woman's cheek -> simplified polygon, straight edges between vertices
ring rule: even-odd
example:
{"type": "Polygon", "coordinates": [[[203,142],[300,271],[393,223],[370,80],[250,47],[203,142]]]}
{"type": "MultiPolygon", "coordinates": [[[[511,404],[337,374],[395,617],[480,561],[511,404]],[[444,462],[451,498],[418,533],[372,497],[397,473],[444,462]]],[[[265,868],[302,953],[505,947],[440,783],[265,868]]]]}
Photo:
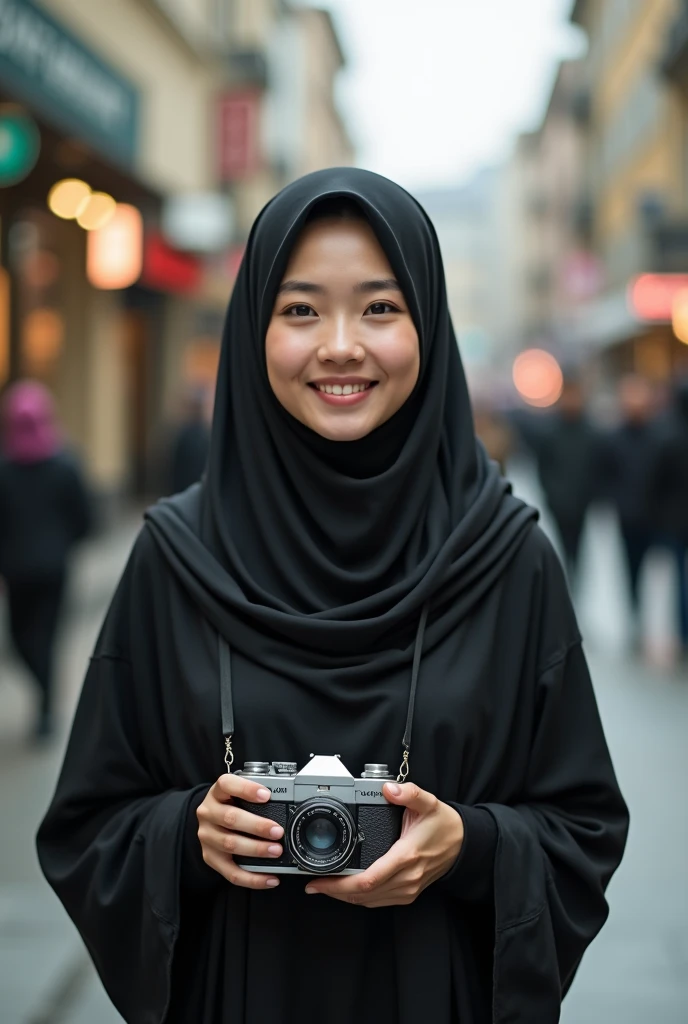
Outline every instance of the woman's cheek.
{"type": "Polygon", "coordinates": [[[370,351],[378,364],[388,377],[404,377],[414,372],[417,378],[419,367],[419,345],[417,333],[412,326],[401,329],[395,324],[390,331],[371,340],[370,351]]]}
{"type": "Polygon", "coordinates": [[[266,358],[268,366],[269,375],[280,380],[292,380],[300,375],[308,363],[311,352],[312,345],[305,336],[306,332],[284,326],[269,327],[266,339],[266,358]]]}

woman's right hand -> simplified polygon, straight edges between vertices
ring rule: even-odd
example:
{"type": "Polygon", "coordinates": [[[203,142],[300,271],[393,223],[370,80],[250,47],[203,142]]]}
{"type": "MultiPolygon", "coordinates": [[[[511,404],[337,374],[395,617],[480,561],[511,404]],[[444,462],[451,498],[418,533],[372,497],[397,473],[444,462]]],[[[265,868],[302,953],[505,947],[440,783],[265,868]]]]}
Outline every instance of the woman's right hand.
{"type": "Polygon", "coordinates": [[[204,862],[234,885],[254,889],[275,888],[279,883],[279,879],[268,874],[245,871],[234,862],[234,855],[275,859],[282,855],[282,847],[277,841],[283,837],[283,828],[272,821],[254,814],[233,804],[233,797],[244,801],[263,804],[270,800],[271,793],[259,784],[232,774],[223,774],[212,786],[196,811],[199,823],[198,834],[204,862]]]}

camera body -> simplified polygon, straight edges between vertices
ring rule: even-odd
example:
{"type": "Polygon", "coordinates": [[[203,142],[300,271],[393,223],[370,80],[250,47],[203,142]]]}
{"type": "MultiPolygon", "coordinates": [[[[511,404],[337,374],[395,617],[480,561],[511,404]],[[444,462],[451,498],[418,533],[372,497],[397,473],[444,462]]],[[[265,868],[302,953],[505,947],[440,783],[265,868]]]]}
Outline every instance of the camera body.
{"type": "Polygon", "coordinates": [[[272,792],[272,798],[266,805],[237,800],[236,804],[251,813],[273,820],[284,828],[283,855],[277,859],[235,857],[236,863],[246,870],[274,874],[342,875],[359,873],[384,854],[400,836],[403,809],[389,803],[382,793],[383,784],[394,780],[386,764],[366,764],[360,778],[353,777],[338,756],[312,755],[309,763],[298,772],[294,762],[245,762],[243,770],[235,773],[259,783],[272,792]]]}

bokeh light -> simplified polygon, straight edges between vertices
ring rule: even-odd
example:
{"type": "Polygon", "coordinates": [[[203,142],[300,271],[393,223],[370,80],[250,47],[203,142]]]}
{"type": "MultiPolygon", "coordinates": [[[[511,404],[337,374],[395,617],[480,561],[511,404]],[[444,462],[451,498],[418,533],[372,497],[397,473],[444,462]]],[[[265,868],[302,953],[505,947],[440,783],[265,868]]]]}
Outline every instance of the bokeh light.
{"type": "Polygon", "coordinates": [[[518,354],[513,365],[513,379],[516,389],[523,400],[531,406],[545,408],[554,404],[560,397],[563,386],[563,373],[555,357],[545,350],[537,349],[530,349],[518,354]]]}
{"type": "Polygon", "coordinates": [[[91,195],[91,188],[85,181],[74,178],[60,180],[50,190],[47,201],[50,209],[55,215],[63,219],[76,219],[85,208],[91,195]]]}
{"type": "Polygon", "coordinates": [[[77,223],[85,230],[89,231],[101,228],[113,217],[117,205],[115,199],[107,193],[101,192],[93,192],[88,198],[85,205],[77,217],[77,223]]]}
{"type": "Polygon", "coordinates": [[[688,288],[685,288],[678,292],[674,299],[672,307],[672,327],[675,335],[683,344],[688,344],[688,288]]]}
{"type": "Polygon", "coordinates": [[[89,282],[95,287],[101,289],[121,289],[133,285],[141,274],[143,258],[143,226],[141,214],[136,207],[126,204],[117,204],[115,212],[105,226],[89,232],[87,238],[87,274],[89,282]]]}

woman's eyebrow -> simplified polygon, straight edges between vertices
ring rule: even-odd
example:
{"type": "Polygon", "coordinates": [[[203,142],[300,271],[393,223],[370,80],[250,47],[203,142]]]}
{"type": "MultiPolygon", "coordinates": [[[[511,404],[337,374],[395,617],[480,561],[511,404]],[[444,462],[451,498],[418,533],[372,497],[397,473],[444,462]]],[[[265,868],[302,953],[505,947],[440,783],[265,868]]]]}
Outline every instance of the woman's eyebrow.
{"type": "Polygon", "coordinates": [[[399,283],[392,277],[387,279],[383,279],[364,281],[357,284],[354,289],[357,292],[371,292],[383,290],[393,290],[402,291],[399,283]]]}
{"type": "Polygon", "coordinates": [[[314,293],[325,293],[324,287],[315,283],[311,282],[296,280],[293,279],[282,282],[278,289],[278,294],[287,291],[296,291],[314,293]]]}

